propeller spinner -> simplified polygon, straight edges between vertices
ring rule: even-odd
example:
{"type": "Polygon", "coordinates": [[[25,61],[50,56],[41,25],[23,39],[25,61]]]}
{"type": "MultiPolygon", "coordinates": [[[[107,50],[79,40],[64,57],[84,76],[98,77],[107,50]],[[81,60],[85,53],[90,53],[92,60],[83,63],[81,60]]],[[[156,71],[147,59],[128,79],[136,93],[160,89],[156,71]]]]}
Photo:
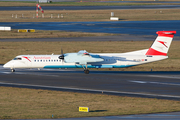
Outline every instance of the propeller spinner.
{"type": "Polygon", "coordinates": [[[64,56],[62,48],[61,50],[61,56],[60,54],[59,59],[63,60],[64,62],[64,56]]]}

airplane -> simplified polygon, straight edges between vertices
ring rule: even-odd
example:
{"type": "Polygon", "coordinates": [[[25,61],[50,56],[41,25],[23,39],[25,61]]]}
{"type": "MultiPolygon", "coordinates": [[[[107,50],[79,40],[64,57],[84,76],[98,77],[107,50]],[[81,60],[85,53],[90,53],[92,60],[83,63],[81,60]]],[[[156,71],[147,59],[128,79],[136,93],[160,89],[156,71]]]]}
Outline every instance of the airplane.
{"type": "Polygon", "coordinates": [[[12,60],[6,63],[3,67],[6,68],[10,68],[12,72],[15,72],[16,67],[17,68],[39,68],[37,69],[44,68],[59,68],[57,69],[64,68],[83,68],[85,74],[89,74],[89,72],[88,68],[121,68],[135,66],[142,64],[166,59],[168,58],[167,54],[173,38],[176,33],[176,31],[160,31],[156,32],[158,35],[151,47],[148,49],[146,49],[135,51],[123,53],[89,53],[85,50],[81,50],[77,53],[65,53],[64,55],[62,49],[60,55],[19,55],[17,56],[12,60]]]}

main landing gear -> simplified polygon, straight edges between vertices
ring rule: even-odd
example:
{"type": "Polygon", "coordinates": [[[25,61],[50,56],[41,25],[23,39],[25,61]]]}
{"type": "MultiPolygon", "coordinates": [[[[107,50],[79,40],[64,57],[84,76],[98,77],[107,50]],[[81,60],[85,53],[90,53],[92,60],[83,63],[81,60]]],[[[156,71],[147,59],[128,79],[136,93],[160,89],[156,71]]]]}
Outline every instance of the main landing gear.
{"type": "Polygon", "coordinates": [[[84,67],[84,72],[85,74],[89,74],[89,70],[87,68],[87,63],[85,68],[82,64],[83,69],[84,67]]]}
{"type": "Polygon", "coordinates": [[[84,72],[85,74],[89,74],[89,70],[87,69],[85,69],[84,72]]]}

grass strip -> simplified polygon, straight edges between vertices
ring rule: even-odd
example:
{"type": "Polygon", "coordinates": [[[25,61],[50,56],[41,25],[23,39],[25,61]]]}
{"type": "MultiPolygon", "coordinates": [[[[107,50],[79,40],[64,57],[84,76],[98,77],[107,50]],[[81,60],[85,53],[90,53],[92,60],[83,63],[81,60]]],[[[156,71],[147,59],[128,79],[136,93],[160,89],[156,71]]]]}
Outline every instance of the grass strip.
{"type": "Polygon", "coordinates": [[[61,38],[76,37],[83,37],[98,36],[108,36],[113,35],[115,34],[101,33],[93,33],[77,32],[72,32],[60,31],[56,30],[58,31],[42,30],[35,30],[35,32],[29,33],[31,32],[23,33],[18,33],[18,30],[12,29],[14,30],[8,31],[0,31],[0,39],[13,38],[61,38]]]}
{"type": "Polygon", "coordinates": [[[126,115],[135,114],[159,113],[166,112],[173,112],[180,111],[180,101],[167,100],[153,99],[146,98],[124,97],[109,95],[97,94],[75,93],[57,91],[28,89],[22,88],[0,87],[0,119],[48,119],[52,118],[64,118],[81,117],[104,116],[126,115]],[[89,113],[78,112],[78,106],[85,106],[89,107],[90,111],[89,113]]]}
{"type": "MultiPolygon", "coordinates": [[[[57,54],[61,54],[61,48],[63,49],[64,53],[77,52],[80,50],[86,50],[91,53],[122,53],[127,52],[144,49],[148,49],[154,41],[102,41],[89,42],[77,41],[79,42],[74,41],[72,42],[0,42],[0,64],[3,64],[14,58],[15,56],[20,55],[27,54],[31,55],[44,54],[53,54],[51,53],[57,54]]],[[[138,66],[127,68],[107,69],[99,69],[102,70],[111,70],[130,71],[151,71],[151,69],[154,71],[180,71],[180,63],[179,58],[180,60],[180,55],[178,51],[180,51],[180,46],[179,48],[180,41],[173,41],[171,45],[170,49],[168,53],[169,58],[165,60],[151,63],[145,64],[138,66]]]]}
{"type": "Polygon", "coordinates": [[[115,17],[119,17],[120,21],[141,21],[160,20],[179,20],[180,18],[180,14],[179,16],[180,10],[180,9],[134,9],[130,10],[44,10],[44,17],[43,19],[42,14],[39,10],[39,16],[40,17],[36,18],[36,12],[35,10],[31,10],[27,11],[28,10],[10,11],[1,11],[0,14],[0,22],[71,22],[90,21],[110,21],[110,16],[112,11],[113,13],[114,11],[115,17]]]}

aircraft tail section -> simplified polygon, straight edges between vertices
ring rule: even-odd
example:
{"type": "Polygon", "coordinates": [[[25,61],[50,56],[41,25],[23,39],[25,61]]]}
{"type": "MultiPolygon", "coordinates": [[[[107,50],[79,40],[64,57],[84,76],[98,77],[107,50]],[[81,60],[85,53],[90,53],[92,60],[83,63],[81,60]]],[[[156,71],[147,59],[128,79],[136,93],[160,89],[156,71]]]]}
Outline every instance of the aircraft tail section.
{"type": "Polygon", "coordinates": [[[158,36],[152,45],[148,50],[146,54],[147,55],[161,55],[166,56],[170,46],[173,38],[174,36],[175,33],[176,35],[176,31],[160,31],[156,32],[158,34],[158,36]]]}

